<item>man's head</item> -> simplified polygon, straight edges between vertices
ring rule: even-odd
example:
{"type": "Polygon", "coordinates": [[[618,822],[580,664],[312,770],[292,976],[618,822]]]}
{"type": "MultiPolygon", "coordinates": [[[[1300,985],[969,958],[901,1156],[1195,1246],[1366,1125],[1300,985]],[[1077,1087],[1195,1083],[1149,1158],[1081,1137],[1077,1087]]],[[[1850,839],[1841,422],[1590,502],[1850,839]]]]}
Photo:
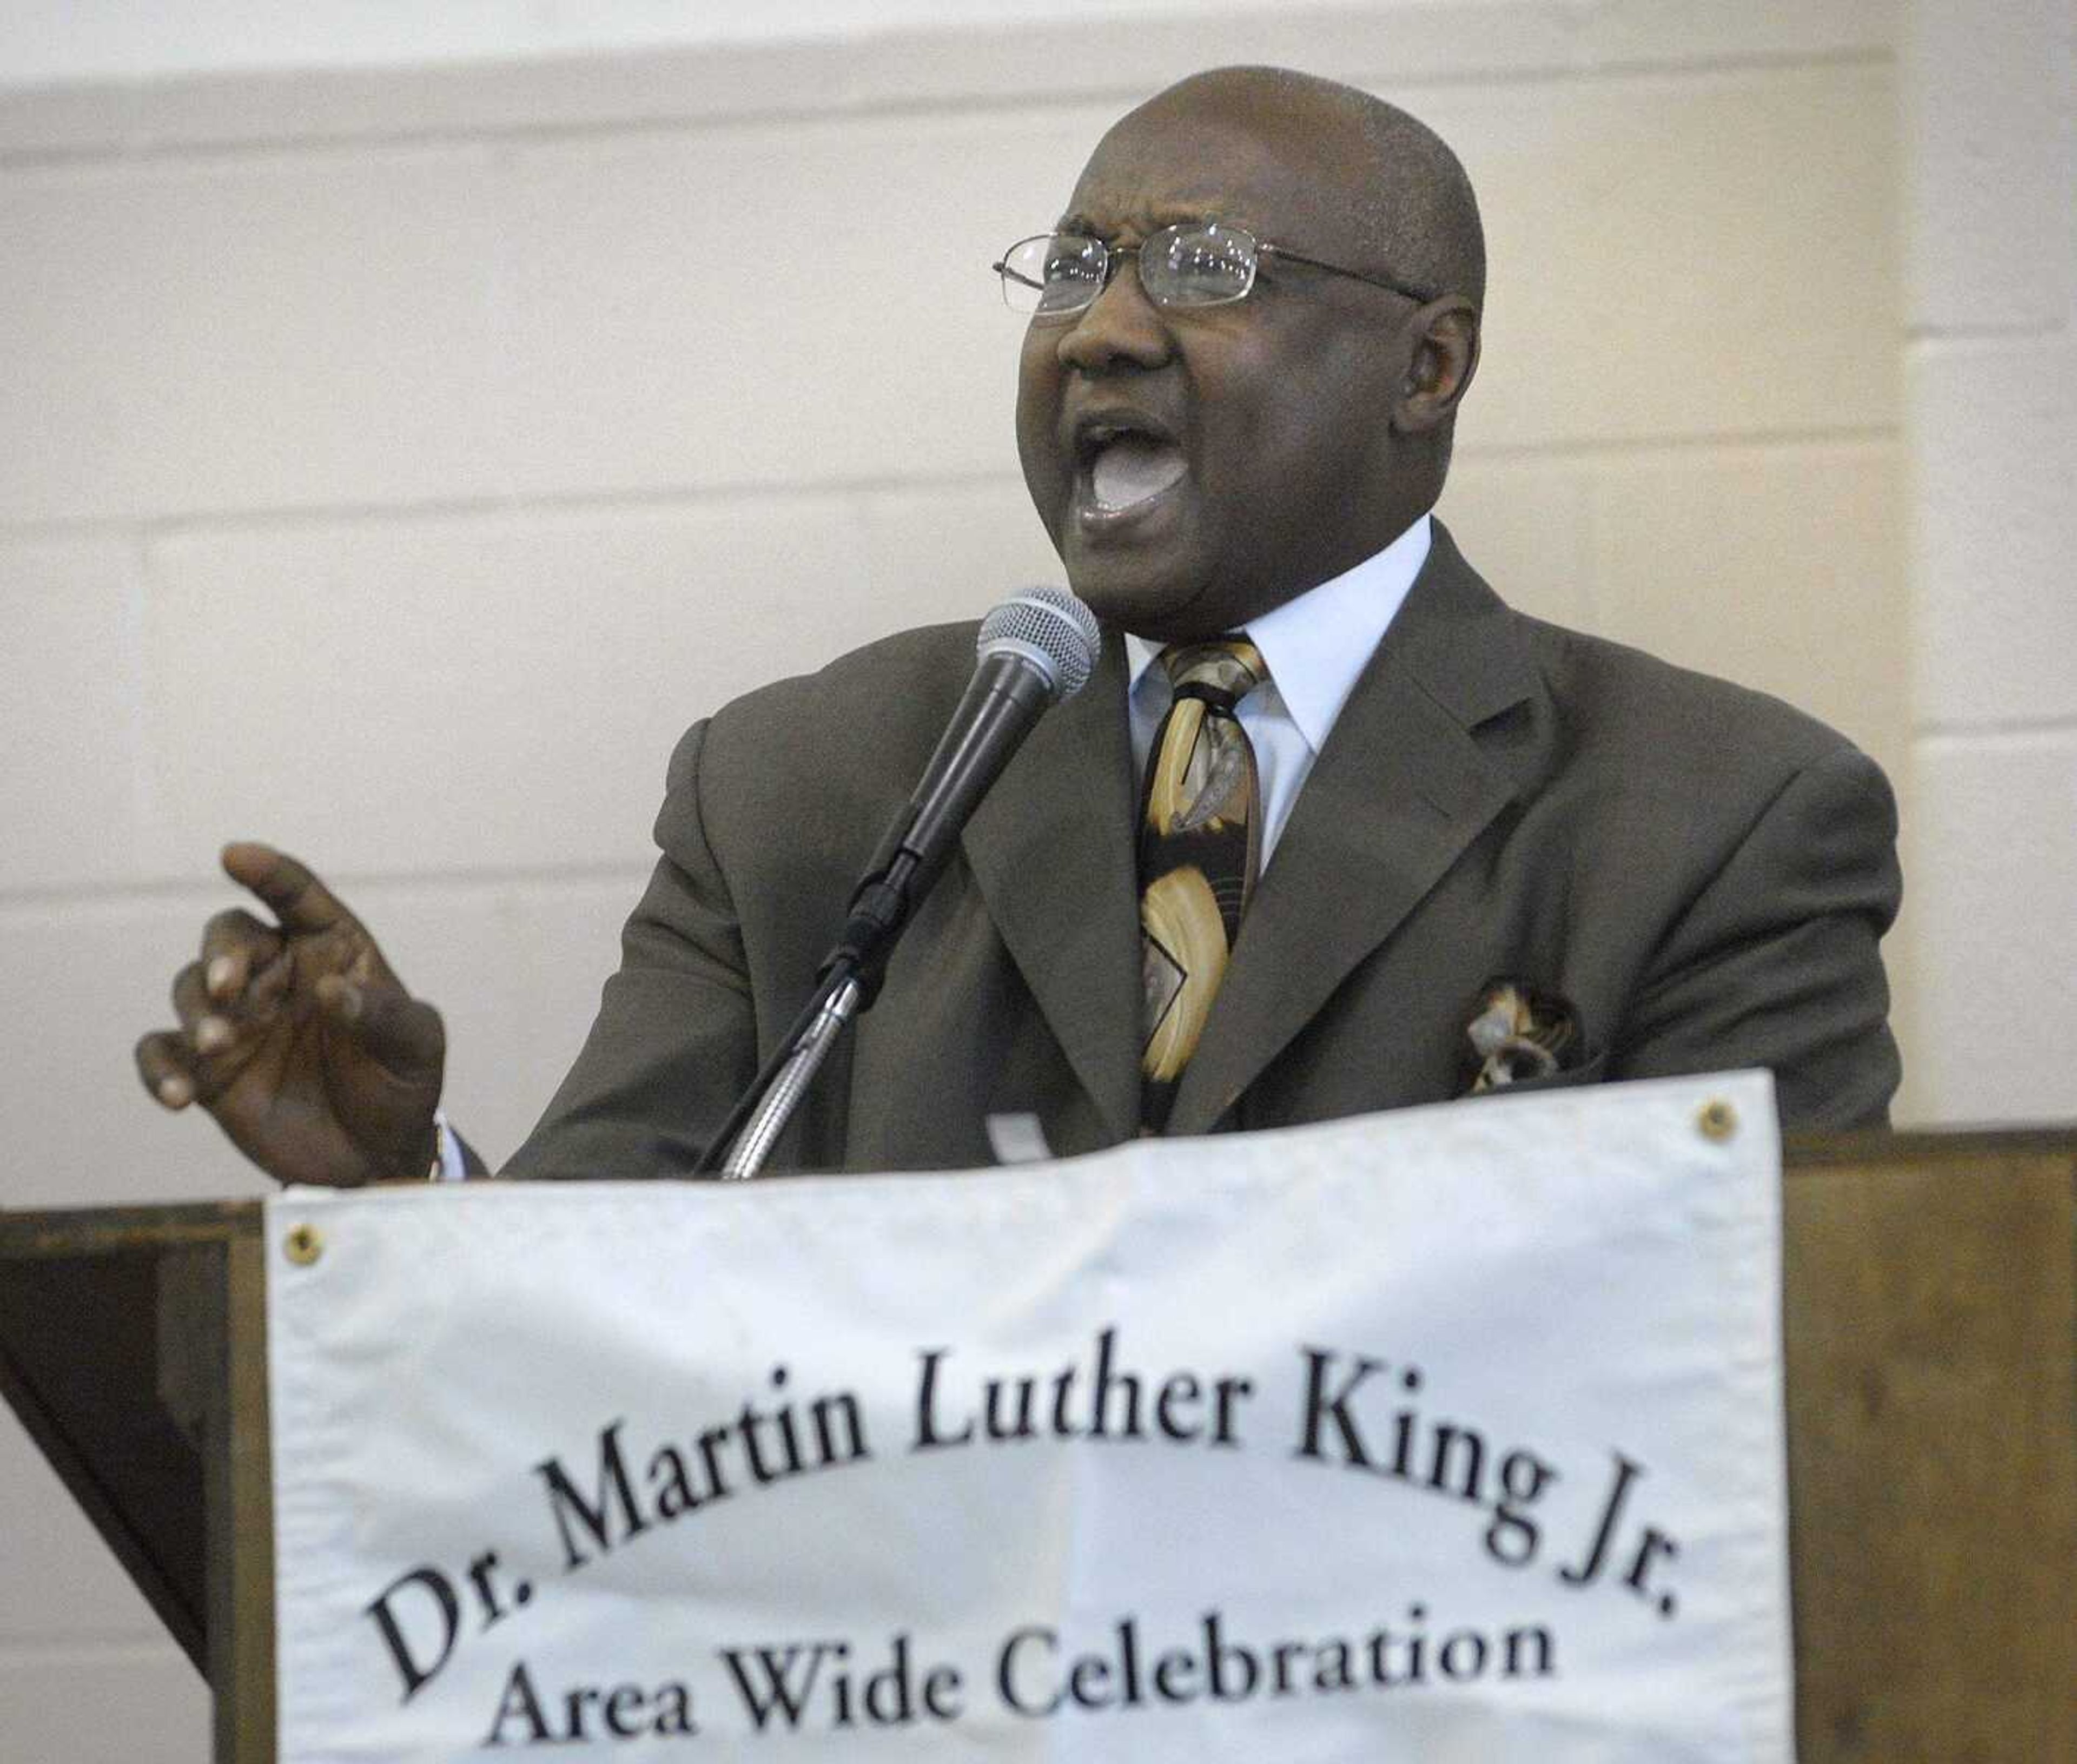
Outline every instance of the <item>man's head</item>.
{"type": "Polygon", "coordinates": [[[1098,144],[1057,227],[1127,251],[1172,223],[1216,220],[1317,264],[1264,252],[1248,297],[1219,306],[1156,305],[1145,293],[1133,256],[1115,257],[1109,285],[1078,314],[1033,318],[1022,350],[1018,414],[1018,448],[1028,488],[1078,591],[1105,620],[1166,642],[1231,630],[1379,551],[1434,502],[1442,485],[1455,410],[1476,368],[1484,270],[1482,235],[1470,182],[1449,148],[1412,116],[1355,89],[1285,70],[1239,68],[1201,73],[1168,89],[1119,121],[1098,144]]]}

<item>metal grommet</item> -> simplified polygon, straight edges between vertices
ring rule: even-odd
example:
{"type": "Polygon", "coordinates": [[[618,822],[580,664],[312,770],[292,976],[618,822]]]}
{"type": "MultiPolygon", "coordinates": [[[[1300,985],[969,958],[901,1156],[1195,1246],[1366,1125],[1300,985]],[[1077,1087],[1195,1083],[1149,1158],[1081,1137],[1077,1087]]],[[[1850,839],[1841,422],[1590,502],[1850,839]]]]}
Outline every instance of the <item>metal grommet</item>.
{"type": "Polygon", "coordinates": [[[284,1244],[285,1250],[289,1263],[300,1267],[309,1267],[318,1260],[323,1250],[323,1235],[314,1226],[306,1223],[296,1225],[287,1233],[284,1244]]]}
{"type": "Polygon", "coordinates": [[[1700,1134],[1709,1140],[1721,1142],[1732,1138],[1737,1130],[1738,1120],[1735,1110],[1730,1104],[1721,1099],[1712,1099],[1703,1105],[1697,1114],[1696,1125],[1700,1134]]]}

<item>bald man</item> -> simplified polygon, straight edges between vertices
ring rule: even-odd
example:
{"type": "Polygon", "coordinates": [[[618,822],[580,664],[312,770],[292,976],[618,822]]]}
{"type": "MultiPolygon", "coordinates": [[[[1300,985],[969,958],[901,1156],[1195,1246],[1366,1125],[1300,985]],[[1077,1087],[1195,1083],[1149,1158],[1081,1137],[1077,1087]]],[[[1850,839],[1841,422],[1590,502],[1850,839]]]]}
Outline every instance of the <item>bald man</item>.
{"type": "MultiPolygon", "coordinates": [[[[1899,899],[1892,799],[1877,768],[1840,737],[1777,702],[1509,611],[1429,514],[1444,485],[1455,414],[1476,372],[1485,263],[1474,194],[1456,156],[1417,120],[1359,91],[1282,70],[1233,68],[1186,79],[1124,117],[1101,141],[1058,221],[1005,253],[1005,289],[1027,310],[1016,425],[1026,481],[1076,589],[1104,623],[1102,655],[1088,688],[1043,722],[982,806],[895,954],[880,998],[824,1071],[777,1159],[804,1168],[945,1167],[990,1162],[989,1117],[1032,1117],[1063,1155],[1132,1138],[1297,1123],[1446,1099],[1504,1081],[1549,1085],[1767,1066],[1792,1126],[1880,1122],[1898,1077],[1878,943],[1899,899]]],[[[552,1177],[685,1174],[808,990],[874,842],[919,774],[972,668],[971,626],[908,632],[726,706],[680,743],[656,832],[661,854],[583,1054],[507,1174],[552,1177]]],[[[139,1044],[146,1085],[169,1108],[202,1101],[249,1155],[283,1179],[339,1183],[421,1176],[439,1164],[439,1019],[400,985],[363,926],[298,863],[261,847],[235,847],[226,864],[276,915],[220,914],[174,988],[181,1024],[139,1044]]]]}

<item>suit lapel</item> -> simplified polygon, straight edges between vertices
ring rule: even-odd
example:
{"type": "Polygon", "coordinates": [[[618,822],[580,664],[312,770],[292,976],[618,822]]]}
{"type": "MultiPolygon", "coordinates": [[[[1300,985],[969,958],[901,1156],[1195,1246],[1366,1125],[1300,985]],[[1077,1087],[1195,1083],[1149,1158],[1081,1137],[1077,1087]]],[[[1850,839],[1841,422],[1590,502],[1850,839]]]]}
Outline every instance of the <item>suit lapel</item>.
{"type": "Polygon", "coordinates": [[[1107,632],[1097,668],[1084,690],[1042,719],[1005,774],[969,820],[962,838],[965,854],[987,909],[1056,1040],[1117,1138],[1130,1138],[1138,1130],[1141,986],[1133,832],[1134,772],[1125,702],[1125,662],[1121,640],[1107,632]]]}
{"type": "Polygon", "coordinates": [[[1320,1009],[1354,967],[1394,932],[1515,793],[1514,780],[1476,738],[1477,726],[1539,690],[1512,614],[1470,568],[1438,522],[1430,557],[1401,610],[1357,684],[1307,779],[1269,867],[1260,880],[1204,1036],[1178,1089],[1170,1132],[1209,1131],[1320,1009]]]}

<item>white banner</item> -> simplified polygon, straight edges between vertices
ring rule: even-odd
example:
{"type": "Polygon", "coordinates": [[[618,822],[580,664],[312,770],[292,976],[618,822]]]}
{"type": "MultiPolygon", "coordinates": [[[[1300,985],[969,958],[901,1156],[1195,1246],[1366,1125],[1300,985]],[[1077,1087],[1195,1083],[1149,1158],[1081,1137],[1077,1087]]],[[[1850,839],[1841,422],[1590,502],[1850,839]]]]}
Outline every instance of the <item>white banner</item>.
{"type": "Polygon", "coordinates": [[[1073,1163],[957,1175],[291,1192],[269,1204],[281,1758],[287,1763],[540,1757],[1073,1759],[1771,1764],[1792,1758],[1779,1330],[1779,1145],[1768,1078],[1743,1075],[1479,1101],[1297,1130],[1132,1146],[1073,1163]]]}

